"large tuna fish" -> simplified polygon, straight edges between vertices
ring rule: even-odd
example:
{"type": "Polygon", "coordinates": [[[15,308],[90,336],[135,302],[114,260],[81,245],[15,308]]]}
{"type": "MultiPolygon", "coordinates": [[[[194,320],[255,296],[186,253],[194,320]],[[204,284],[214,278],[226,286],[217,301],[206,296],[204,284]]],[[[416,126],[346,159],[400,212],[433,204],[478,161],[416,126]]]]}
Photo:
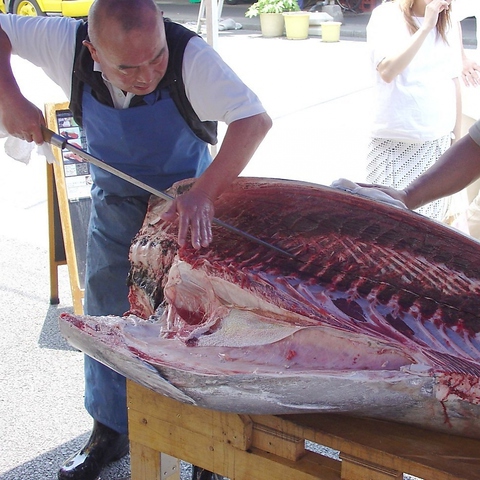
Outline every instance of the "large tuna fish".
{"type": "MultiPolygon", "coordinates": [[[[295,259],[250,242],[220,227],[214,227],[214,241],[208,249],[178,248],[176,226],[162,222],[158,216],[165,202],[153,198],[144,225],[131,247],[130,299],[131,311],[124,317],[81,317],[62,315],[61,330],[73,345],[134,380],[173,398],[210,408],[245,413],[280,414],[285,413],[333,411],[399,421],[480,438],[480,243],[415,213],[337,189],[287,180],[240,178],[216,204],[216,217],[295,255],[295,259]]],[[[189,183],[179,183],[171,194],[181,193],[189,183]]]]}

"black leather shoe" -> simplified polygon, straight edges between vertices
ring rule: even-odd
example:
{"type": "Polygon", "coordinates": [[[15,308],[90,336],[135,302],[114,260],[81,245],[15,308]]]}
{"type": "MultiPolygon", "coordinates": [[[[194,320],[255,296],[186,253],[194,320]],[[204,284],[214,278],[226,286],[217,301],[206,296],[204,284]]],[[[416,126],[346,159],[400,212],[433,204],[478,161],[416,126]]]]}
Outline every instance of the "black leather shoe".
{"type": "Polygon", "coordinates": [[[85,446],[65,463],[59,471],[58,476],[58,480],[96,480],[105,466],[112,462],[120,459],[128,453],[129,449],[128,435],[120,434],[99,422],[95,421],[91,435],[85,446]]]}

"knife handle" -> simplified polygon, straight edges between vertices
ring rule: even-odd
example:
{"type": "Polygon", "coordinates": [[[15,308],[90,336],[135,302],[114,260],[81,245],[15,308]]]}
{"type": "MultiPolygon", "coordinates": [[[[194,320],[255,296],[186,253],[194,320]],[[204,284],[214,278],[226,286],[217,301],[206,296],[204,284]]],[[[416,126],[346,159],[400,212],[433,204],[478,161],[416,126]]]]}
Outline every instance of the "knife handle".
{"type": "Polygon", "coordinates": [[[42,125],[41,128],[44,141],[61,149],[64,149],[67,141],[65,138],[57,134],[51,130],[46,127],[42,125]]]}

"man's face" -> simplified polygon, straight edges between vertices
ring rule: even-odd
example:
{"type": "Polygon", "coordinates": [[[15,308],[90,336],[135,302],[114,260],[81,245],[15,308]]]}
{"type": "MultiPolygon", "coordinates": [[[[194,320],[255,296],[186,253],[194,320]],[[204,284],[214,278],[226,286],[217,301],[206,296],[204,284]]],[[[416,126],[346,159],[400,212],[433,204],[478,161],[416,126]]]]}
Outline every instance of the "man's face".
{"type": "Polygon", "coordinates": [[[126,92],[130,92],[137,95],[145,95],[154,91],[158,84],[165,74],[167,68],[169,56],[163,21],[160,14],[156,23],[144,29],[136,29],[126,33],[116,24],[107,24],[100,34],[95,36],[98,45],[85,41],[84,43],[89,49],[93,59],[100,64],[103,73],[110,82],[115,86],[126,92]]]}

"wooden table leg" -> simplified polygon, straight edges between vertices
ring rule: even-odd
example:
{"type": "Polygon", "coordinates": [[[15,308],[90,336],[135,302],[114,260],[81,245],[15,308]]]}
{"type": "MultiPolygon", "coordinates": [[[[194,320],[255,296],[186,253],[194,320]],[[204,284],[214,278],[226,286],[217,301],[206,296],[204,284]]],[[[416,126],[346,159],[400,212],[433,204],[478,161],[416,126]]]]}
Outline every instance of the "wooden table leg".
{"type": "Polygon", "coordinates": [[[178,459],[162,453],[136,442],[130,442],[131,464],[131,480],[180,480],[180,469],[178,459]]]}
{"type": "Polygon", "coordinates": [[[160,458],[160,453],[150,448],[135,442],[130,442],[131,466],[131,480],[160,480],[161,471],[160,458]]]}

